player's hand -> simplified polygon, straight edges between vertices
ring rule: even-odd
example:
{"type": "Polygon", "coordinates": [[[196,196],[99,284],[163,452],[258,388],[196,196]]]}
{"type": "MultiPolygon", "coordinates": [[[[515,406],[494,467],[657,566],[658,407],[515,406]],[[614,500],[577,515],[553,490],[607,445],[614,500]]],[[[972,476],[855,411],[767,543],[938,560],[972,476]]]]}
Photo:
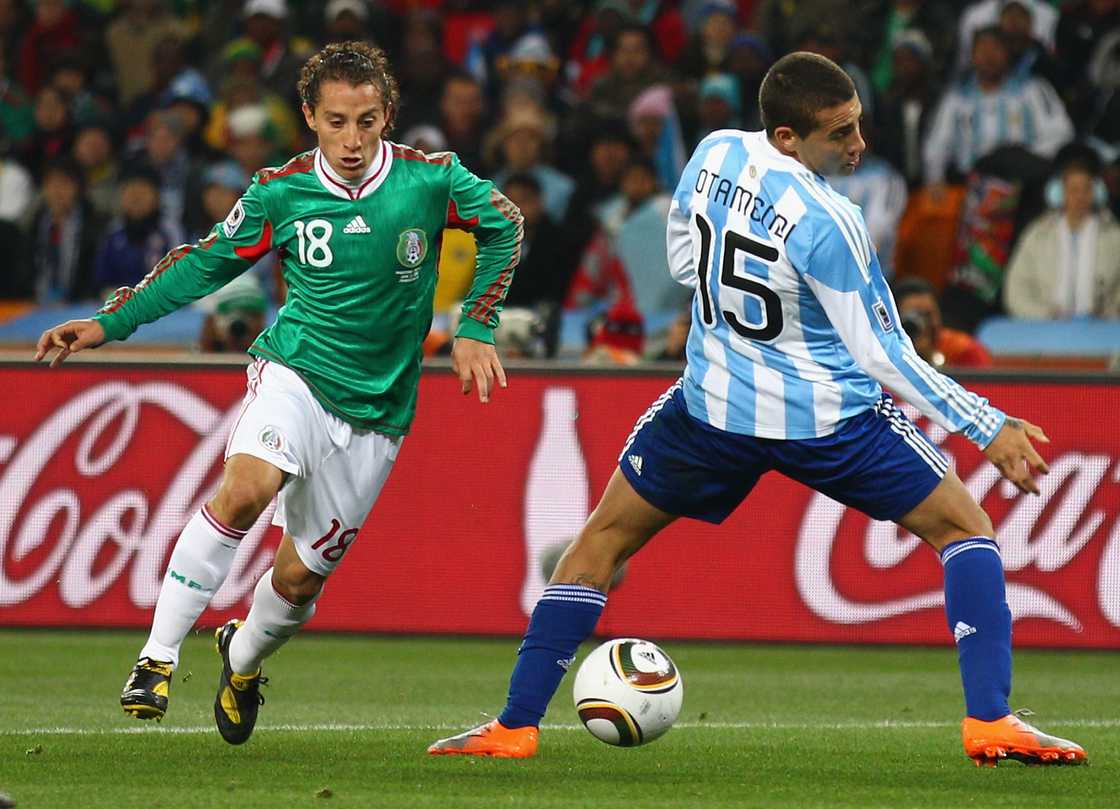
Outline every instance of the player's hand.
{"type": "Polygon", "coordinates": [[[1034,470],[1046,475],[1050,468],[1035,449],[1031,439],[1049,444],[1049,439],[1039,427],[1021,419],[1013,418],[1009,416],[996,436],[984,451],[989,460],[997,467],[1002,475],[1009,480],[1021,491],[1025,493],[1039,494],[1039,489],[1033,475],[1034,470]]]}
{"type": "Polygon", "coordinates": [[[54,368],[61,364],[68,356],[81,350],[98,346],[105,342],[105,333],[101,324],[95,319],[82,319],[69,321],[45,331],[38,340],[35,361],[41,361],[57,348],[57,352],[50,362],[50,367],[54,368]]]}
{"type": "Polygon", "coordinates": [[[466,395],[470,393],[473,387],[477,387],[479,401],[486,404],[494,387],[495,380],[502,388],[508,387],[504,370],[493,345],[468,338],[459,337],[454,340],[451,356],[453,369],[460,380],[462,393],[466,395]]]}

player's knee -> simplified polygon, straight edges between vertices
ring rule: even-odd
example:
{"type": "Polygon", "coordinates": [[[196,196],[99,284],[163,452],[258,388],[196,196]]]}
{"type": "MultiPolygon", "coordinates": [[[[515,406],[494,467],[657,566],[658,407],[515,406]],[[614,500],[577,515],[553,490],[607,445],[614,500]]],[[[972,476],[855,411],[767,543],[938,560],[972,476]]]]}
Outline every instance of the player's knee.
{"type": "Polygon", "coordinates": [[[294,561],[285,565],[274,565],[272,581],[274,587],[278,594],[290,603],[299,606],[305,605],[312,601],[319,593],[323,587],[324,577],[312,572],[300,563],[294,561]]]}
{"type": "Polygon", "coordinates": [[[262,482],[239,476],[226,475],[211,505],[217,516],[232,527],[241,530],[246,530],[253,525],[276,493],[270,487],[262,482]]]}

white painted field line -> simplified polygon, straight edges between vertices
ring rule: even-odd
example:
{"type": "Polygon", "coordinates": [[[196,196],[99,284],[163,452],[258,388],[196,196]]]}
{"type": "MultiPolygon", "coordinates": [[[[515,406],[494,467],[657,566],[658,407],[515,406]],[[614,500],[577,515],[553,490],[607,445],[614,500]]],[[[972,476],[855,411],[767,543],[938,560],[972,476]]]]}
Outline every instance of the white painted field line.
{"type": "MultiPolygon", "coordinates": [[[[878,730],[956,728],[960,721],[934,721],[880,720],[875,721],[809,722],[679,722],[674,727],[680,729],[747,730],[878,730]]],[[[172,734],[198,734],[215,732],[214,725],[177,727],[172,725],[145,724],[137,726],[93,728],[65,727],[46,727],[11,730],[0,730],[0,736],[65,736],[172,734]]],[[[323,723],[319,724],[286,724],[257,726],[256,732],[358,732],[431,731],[435,732],[461,730],[466,725],[369,723],[360,724],[323,723]]],[[[1044,723],[1049,727],[1084,728],[1089,727],[1120,728],[1120,719],[1063,719],[1047,718],[1044,723]]],[[[580,724],[544,724],[543,729],[549,731],[566,731],[583,729],[580,724]]]]}

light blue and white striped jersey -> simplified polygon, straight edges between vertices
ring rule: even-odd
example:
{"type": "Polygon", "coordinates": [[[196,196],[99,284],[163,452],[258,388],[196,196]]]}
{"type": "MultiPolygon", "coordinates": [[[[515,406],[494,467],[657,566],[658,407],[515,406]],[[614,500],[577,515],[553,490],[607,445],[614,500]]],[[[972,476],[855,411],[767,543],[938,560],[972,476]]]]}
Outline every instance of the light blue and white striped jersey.
{"type": "Polygon", "coordinates": [[[875,406],[884,384],[942,426],[985,447],[1001,428],[1006,415],[923,362],[900,326],[896,307],[875,255],[860,210],[816,174],[770,145],[764,132],[722,130],[709,134],[697,147],[676,188],[668,219],[667,240],[670,270],[679,282],[695,288],[683,388],[690,414],[721,430],[772,439],[801,439],[831,435],[843,421],[875,406]]]}

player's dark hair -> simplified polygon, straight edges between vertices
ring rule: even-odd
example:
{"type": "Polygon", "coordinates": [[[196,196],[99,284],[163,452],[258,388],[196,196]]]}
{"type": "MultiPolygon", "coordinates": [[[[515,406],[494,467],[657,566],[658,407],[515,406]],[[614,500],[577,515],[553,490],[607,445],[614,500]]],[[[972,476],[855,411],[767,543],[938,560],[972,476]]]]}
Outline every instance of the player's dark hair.
{"type": "Polygon", "coordinates": [[[768,136],[772,137],[777,127],[787,126],[803,139],[818,127],[817,112],[847,102],[857,94],[853,81],[841,67],[826,57],[808,52],[794,52],[781,58],[767,71],[759,90],[759,104],[762,122],[768,136]]]}
{"type": "Polygon", "coordinates": [[[380,90],[387,117],[385,133],[391,131],[395,111],[399,103],[399,89],[384,51],[365,42],[356,41],[329,44],[308,59],[302,68],[297,88],[302,101],[314,110],[320,99],[322,83],[326,81],[344,81],[354,86],[371,83],[380,90]]]}

